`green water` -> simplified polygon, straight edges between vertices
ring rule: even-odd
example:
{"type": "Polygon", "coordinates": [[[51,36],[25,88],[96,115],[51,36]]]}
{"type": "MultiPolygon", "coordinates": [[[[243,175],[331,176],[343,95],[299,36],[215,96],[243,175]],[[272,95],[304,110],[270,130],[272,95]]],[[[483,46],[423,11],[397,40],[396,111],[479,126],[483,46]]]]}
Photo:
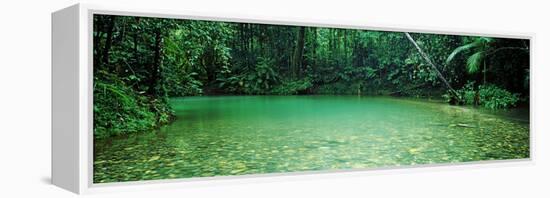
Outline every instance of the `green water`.
{"type": "Polygon", "coordinates": [[[222,97],[191,97],[172,99],[171,103],[177,117],[176,121],[153,132],[94,141],[94,183],[233,175],[302,171],[403,166],[407,165],[525,158],[529,158],[529,134],[528,111],[519,109],[501,112],[494,112],[478,109],[452,106],[437,102],[375,97],[338,96],[226,96],[222,97]]]}

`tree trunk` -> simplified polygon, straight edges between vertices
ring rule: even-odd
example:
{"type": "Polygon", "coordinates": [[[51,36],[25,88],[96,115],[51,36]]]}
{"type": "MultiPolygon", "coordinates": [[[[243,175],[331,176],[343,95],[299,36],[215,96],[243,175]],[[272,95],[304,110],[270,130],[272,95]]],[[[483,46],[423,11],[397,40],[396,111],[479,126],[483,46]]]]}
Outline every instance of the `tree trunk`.
{"type": "Polygon", "coordinates": [[[158,83],[161,64],[162,64],[161,59],[162,41],[162,37],[160,28],[159,28],[155,30],[155,38],[154,53],[154,57],[153,61],[151,74],[149,80],[149,88],[148,92],[150,95],[157,96],[158,94],[156,90],[157,85],[158,83]]]}
{"type": "Polygon", "coordinates": [[[298,75],[296,74],[301,74],[302,61],[304,45],[305,43],[304,39],[305,35],[305,27],[301,26],[303,27],[300,27],[298,33],[297,42],[294,55],[293,66],[293,77],[295,77],[298,75]]]}
{"type": "Polygon", "coordinates": [[[138,65],[139,63],[138,40],[138,33],[136,29],[135,31],[137,32],[134,32],[133,37],[133,59],[135,60],[133,60],[135,65],[138,65]]]}
{"type": "Polygon", "coordinates": [[[94,29],[95,31],[93,37],[93,50],[94,52],[93,57],[94,71],[97,71],[101,66],[101,52],[102,54],[101,48],[102,50],[100,43],[101,45],[101,37],[103,33],[102,30],[103,24],[101,22],[104,20],[95,19],[94,24],[94,29]]]}
{"type": "Polygon", "coordinates": [[[115,17],[113,16],[109,16],[109,20],[106,29],[107,35],[104,48],[103,51],[102,60],[102,64],[107,65],[109,64],[109,52],[112,44],[112,40],[114,27],[115,17]]]}
{"type": "Polygon", "coordinates": [[[249,36],[249,42],[250,48],[249,46],[250,52],[250,54],[254,54],[254,28],[252,24],[248,24],[249,30],[248,28],[249,36]]]}
{"type": "Polygon", "coordinates": [[[310,27],[312,28],[310,32],[312,32],[313,36],[312,44],[311,49],[311,51],[312,57],[310,58],[311,60],[309,64],[310,68],[313,69],[317,66],[317,51],[316,49],[318,48],[317,43],[317,36],[318,32],[316,27],[310,27]]]}
{"type": "Polygon", "coordinates": [[[139,65],[140,59],[139,60],[138,42],[138,37],[140,33],[138,28],[140,24],[140,22],[139,18],[136,18],[135,21],[135,26],[137,27],[132,29],[133,33],[133,63],[135,66],[139,65]]]}
{"type": "Polygon", "coordinates": [[[483,85],[487,84],[486,83],[486,71],[487,73],[486,67],[486,63],[484,58],[483,63],[483,85]]]}
{"type": "Polygon", "coordinates": [[[441,81],[445,82],[444,83],[453,94],[457,97],[459,97],[458,93],[452,88],[448,81],[444,78],[442,74],[436,66],[431,60],[418,45],[408,32],[405,32],[406,37],[407,37],[415,47],[419,53],[424,59],[436,72],[441,81]]]}

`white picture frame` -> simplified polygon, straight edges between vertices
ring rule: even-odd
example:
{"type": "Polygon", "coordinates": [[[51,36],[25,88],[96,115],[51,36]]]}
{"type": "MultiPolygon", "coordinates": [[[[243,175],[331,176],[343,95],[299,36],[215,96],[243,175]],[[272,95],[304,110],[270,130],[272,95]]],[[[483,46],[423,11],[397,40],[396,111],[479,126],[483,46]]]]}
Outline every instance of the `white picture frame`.
{"type": "MultiPolygon", "coordinates": [[[[163,188],[174,188],[232,184],[281,181],[292,179],[313,179],[343,177],[358,175],[395,173],[487,167],[512,166],[523,166],[533,164],[535,156],[533,124],[534,104],[531,96],[530,115],[530,158],[526,159],[459,163],[455,164],[420,165],[397,168],[358,169],[337,171],[322,171],[233,176],[145,181],[101,184],[93,184],[92,180],[93,148],[92,110],[93,104],[92,73],[92,48],[93,14],[107,14],[184,19],[197,19],[236,22],[245,22],[290,25],[299,25],[392,31],[397,31],[469,35],[529,39],[532,45],[535,38],[533,33],[499,33],[484,31],[471,31],[439,29],[432,28],[428,29],[410,26],[398,27],[380,24],[357,24],[338,21],[323,21],[307,19],[283,18],[274,19],[267,17],[240,15],[231,15],[216,13],[202,13],[187,11],[152,10],[140,9],[103,7],[97,5],[77,4],[52,13],[52,184],[78,194],[84,194],[100,192],[127,191],[140,189],[163,188]]],[[[533,48],[530,53],[532,64],[533,48]]],[[[535,70],[531,69],[531,79],[535,70]]],[[[533,84],[530,88],[532,96],[533,84]]]]}

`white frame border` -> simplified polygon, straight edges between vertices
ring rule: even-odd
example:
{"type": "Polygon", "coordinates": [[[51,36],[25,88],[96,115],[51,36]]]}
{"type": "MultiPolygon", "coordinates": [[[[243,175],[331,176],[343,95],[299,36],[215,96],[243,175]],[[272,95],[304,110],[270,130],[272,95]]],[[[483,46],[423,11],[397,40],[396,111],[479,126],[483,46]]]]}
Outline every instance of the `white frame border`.
{"type": "Polygon", "coordinates": [[[535,164],[534,123],[534,88],[533,46],[535,37],[534,33],[497,33],[493,31],[481,30],[447,29],[434,27],[419,27],[407,25],[401,25],[397,26],[371,23],[357,23],[346,21],[333,21],[310,19],[284,18],[279,17],[275,18],[267,16],[252,16],[243,14],[225,13],[210,13],[187,11],[163,10],[153,10],[137,8],[117,8],[86,4],[77,4],[79,11],[79,25],[78,29],[79,39],[79,90],[78,94],[79,102],[79,162],[78,189],[71,190],[80,194],[156,189],[197,187],[202,186],[227,185],[267,182],[275,182],[293,180],[305,180],[388,174],[396,174],[432,171],[442,171],[485,168],[503,167],[526,166],[535,164]],[[499,160],[472,162],[452,163],[361,169],[295,172],[287,173],[275,173],[235,176],[229,176],[156,180],[98,184],[93,184],[93,113],[92,109],[93,105],[93,61],[92,37],[93,25],[93,14],[105,14],[182,19],[209,20],[232,22],[261,23],[284,25],[316,26],[321,27],[363,29],[385,31],[393,31],[459,35],[530,39],[530,158],[511,160],[499,160]]]}

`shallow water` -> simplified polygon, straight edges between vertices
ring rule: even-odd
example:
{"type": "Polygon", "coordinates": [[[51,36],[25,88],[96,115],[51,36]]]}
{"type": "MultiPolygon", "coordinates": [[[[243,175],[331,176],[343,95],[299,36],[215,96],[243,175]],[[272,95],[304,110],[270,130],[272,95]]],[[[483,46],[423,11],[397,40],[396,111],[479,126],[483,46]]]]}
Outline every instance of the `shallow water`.
{"type": "Polygon", "coordinates": [[[488,160],[529,158],[529,111],[516,110],[496,112],[472,108],[452,106],[438,102],[380,97],[336,96],[224,96],[220,97],[189,97],[172,99],[171,103],[177,117],[176,121],[153,132],[94,141],[94,183],[233,175],[302,171],[381,167],[488,160]]]}

